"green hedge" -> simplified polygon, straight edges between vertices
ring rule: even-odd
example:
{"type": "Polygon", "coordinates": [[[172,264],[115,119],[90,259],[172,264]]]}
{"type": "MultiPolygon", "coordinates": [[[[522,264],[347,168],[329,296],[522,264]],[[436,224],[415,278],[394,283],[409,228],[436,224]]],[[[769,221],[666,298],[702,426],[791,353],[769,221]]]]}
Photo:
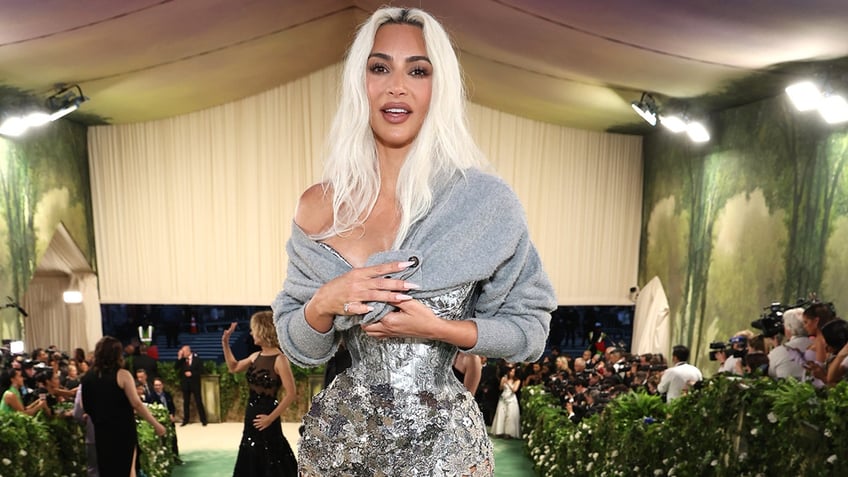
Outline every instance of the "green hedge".
{"type": "Polygon", "coordinates": [[[848,383],[843,382],[833,388],[818,391],[810,385],[792,380],[775,381],[769,378],[737,379],[720,376],[706,381],[700,389],[665,405],[659,397],[640,393],[627,393],[610,402],[603,413],[584,420],[575,426],[568,418],[557,399],[539,386],[526,387],[522,395],[522,423],[529,453],[538,475],[544,477],[577,476],[695,476],[846,475],[843,470],[848,450],[848,383]]]}
{"type": "MultiPolygon", "coordinates": [[[[0,477],[62,476],[73,477],[84,477],[86,473],[86,458],[84,440],[84,426],[70,417],[48,417],[39,412],[34,418],[21,413],[0,413],[0,477]]],[[[150,409],[158,421],[165,425],[168,432],[164,438],[156,436],[152,426],[145,421],[136,420],[140,450],[140,466],[148,477],[162,477],[170,475],[176,459],[167,440],[174,434],[174,427],[171,423],[166,408],[157,404],[151,404],[150,409]]],[[[61,406],[56,409],[57,413],[65,410],[68,406],[61,406]]]]}

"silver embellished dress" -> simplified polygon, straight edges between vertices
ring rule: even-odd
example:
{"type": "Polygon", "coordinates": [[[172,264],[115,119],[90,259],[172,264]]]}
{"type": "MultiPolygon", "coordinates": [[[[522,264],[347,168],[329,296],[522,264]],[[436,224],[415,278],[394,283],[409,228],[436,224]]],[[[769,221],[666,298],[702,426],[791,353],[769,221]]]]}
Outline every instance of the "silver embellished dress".
{"type": "MultiPolygon", "coordinates": [[[[343,338],[351,354],[353,364],[313,399],[311,409],[304,418],[304,432],[301,438],[298,456],[301,475],[331,477],[492,476],[494,464],[491,444],[482,415],[473,397],[454,376],[451,365],[458,348],[443,342],[407,338],[374,339],[355,326],[343,332],[343,338]]],[[[442,318],[455,320],[469,316],[475,285],[469,282],[437,297],[420,300],[442,318]]]]}

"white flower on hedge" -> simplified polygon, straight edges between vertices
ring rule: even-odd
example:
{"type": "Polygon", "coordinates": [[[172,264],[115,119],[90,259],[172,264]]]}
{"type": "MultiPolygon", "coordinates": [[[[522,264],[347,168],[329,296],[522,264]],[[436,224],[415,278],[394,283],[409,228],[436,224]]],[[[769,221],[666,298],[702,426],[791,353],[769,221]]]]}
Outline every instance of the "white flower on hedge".
{"type": "Polygon", "coordinates": [[[745,452],[743,452],[739,454],[739,460],[742,461],[746,460],[747,458],[747,453],[745,452]]]}
{"type": "Polygon", "coordinates": [[[595,452],[590,455],[590,458],[591,456],[592,460],[596,460],[598,458],[599,454],[600,453],[595,452]]]}
{"type": "Polygon", "coordinates": [[[655,469],[653,473],[655,474],[653,475],[659,476],[663,475],[663,470],[661,469],[655,469]]]}
{"type": "Polygon", "coordinates": [[[611,457],[613,457],[614,458],[618,456],[618,451],[619,450],[615,449],[610,453],[611,457]]]}
{"type": "Polygon", "coordinates": [[[586,467],[586,472],[591,471],[592,467],[593,467],[593,463],[591,462],[590,461],[586,467]]]}
{"type": "Polygon", "coordinates": [[[829,438],[832,437],[832,431],[829,429],[825,429],[824,434],[825,436],[829,438]]]}
{"type": "Polygon", "coordinates": [[[775,423],[779,420],[774,412],[770,412],[767,414],[767,418],[770,423],[775,423]]]}
{"type": "Polygon", "coordinates": [[[756,436],[758,433],[758,428],[752,428],[750,432],[752,434],[750,435],[756,436]]]}
{"type": "Polygon", "coordinates": [[[11,460],[7,458],[3,458],[2,461],[3,464],[6,465],[10,465],[12,461],[11,460]]]}
{"type": "Polygon", "coordinates": [[[20,455],[22,456],[26,456],[28,455],[26,450],[22,449],[19,452],[20,455]]]}
{"type": "Polygon", "coordinates": [[[827,458],[827,462],[830,464],[832,464],[836,462],[837,460],[837,456],[834,454],[827,458]]]}
{"type": "Polygon", "coordinates": [[[713,459],[710,464],[712,467],[716,467],[718,465],[718,461],[717,459],[713,459]]]}

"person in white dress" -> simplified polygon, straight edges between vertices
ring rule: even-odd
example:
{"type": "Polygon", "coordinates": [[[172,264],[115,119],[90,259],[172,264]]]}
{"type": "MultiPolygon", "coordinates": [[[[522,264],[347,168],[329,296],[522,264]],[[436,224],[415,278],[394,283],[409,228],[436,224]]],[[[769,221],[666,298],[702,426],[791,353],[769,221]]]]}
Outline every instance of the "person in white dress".
{"type": "Polygon", "coordinates": [[[506,375],[501,378],[500,385],[501,393],[493,420],[491,431],[492,434],[498,437],[513,438],[520,438],[520,410],[518,400],[516,395],[521,385],[521,380],[516,377],[516,367],[511,367],[506,375]]]}

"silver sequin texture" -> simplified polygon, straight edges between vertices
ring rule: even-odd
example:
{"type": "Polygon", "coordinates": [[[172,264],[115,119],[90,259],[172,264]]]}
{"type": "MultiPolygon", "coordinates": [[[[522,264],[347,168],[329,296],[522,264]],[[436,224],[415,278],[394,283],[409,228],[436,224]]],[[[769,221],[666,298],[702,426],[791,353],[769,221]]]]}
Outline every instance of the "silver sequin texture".
{"type": "MultiPolygon", "coordinates": [[[[417,339],[375,339],[368,336],[357,326],[344,332],[344,339],[352,355],[353,366],[337,377],[331,385],[315,397],[309,412],[304,418],[305,429],[300,442],[298,457],[301,476],[337,477],[458,476],[492,477],[494,462],[492,448],[481,413],[473,397],[453,375],[452,366],[457,347],[446,343],[417,339]]],[[[438,297],[421,300],[441,318],[458,320],[468,315],[475,284],[468,283],[438,297]]]]}

